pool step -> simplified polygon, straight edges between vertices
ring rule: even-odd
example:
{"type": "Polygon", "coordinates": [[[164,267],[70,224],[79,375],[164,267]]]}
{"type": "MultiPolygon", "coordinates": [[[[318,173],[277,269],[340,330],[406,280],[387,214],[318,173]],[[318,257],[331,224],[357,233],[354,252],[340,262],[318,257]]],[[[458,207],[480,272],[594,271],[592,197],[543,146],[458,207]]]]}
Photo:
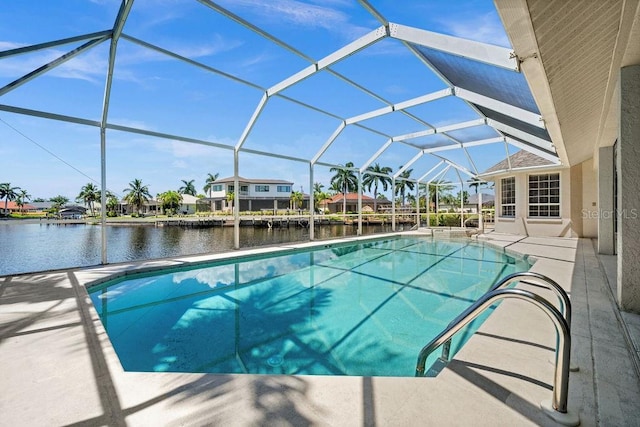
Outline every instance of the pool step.
{"type": "Polygon", "coordinates": [[[442,229],[434,228],[432,234],[434,238],[442,238],[446,239],[451,238],[465,238],[469,236],[476,231],[471,229],[470,230],[462,229],[442,229]]]}

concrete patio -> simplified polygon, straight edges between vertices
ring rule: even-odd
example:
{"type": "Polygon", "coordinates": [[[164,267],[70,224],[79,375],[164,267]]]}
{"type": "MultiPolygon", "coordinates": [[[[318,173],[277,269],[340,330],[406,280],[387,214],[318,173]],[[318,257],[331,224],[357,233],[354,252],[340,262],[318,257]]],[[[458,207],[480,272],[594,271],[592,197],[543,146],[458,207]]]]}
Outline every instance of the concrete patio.
{"type": "MultiPolygon", "coordinates": [[[[221,254],[6,277],[0,277],[0,383],[4,392],[0,398],[0,426],[104,425],[124,426],[171,425],[367,425],[557,425],[538,408],[541,401],[551,399],[555,334],[551,323],[541,311],[523,301],[511,300],[500,305],[453,360],[436,378],[416,378],[181,374],[124,372],[84,287],[111,276],[163,266],[200,262],[229,255],[221,254]]],[[[596,256],[592,239],[537,238],[490,233],[479,237],[495,246],[537,258],[532,270],[553,278],[568,290],[573,304],[572,359],[581,369],[570,374],[569,409],[578,412],[583,426],[631,426],[640,424],[640,381],[637,370],[640,345],[640,316],[618,312],[608,283],[615,284],[615,256],[596,256]]],[[[310,245],[280,246],[280,250],[310,245]]]]}

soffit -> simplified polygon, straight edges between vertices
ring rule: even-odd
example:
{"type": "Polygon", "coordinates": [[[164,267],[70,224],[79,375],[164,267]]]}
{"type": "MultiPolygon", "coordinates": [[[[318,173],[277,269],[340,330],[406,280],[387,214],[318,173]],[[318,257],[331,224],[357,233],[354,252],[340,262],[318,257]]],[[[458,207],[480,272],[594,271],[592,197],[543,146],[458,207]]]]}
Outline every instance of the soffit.
{"type": "Polygon", "coordinates": [[[526,75],[558,151],[572,166],[592,157],[597,147],[613,143],[616,118],[615,107],[617,76],[624,53],[625,60],[629,57],[627,43],[631,46],[635,43],[630,30],[632,20],[637,22],[637,1],[604,0],[592,2],[535,0],[496,0],[496,6],[517,54],[522,62],[522,70],[526,75]]]}

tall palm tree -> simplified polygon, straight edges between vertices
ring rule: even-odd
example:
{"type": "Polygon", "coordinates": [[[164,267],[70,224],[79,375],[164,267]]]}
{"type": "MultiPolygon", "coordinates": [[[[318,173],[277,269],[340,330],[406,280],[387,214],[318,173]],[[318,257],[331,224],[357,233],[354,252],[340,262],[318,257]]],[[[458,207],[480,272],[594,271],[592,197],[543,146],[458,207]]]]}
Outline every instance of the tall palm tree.
{"type": "Polygon", "coordinates": [[[346,199],[348,192],[358,191],[358,181],[356,176],[351,169],[355,166],[352,162],[348,162],[342,167],[334,167],[329,170],[336,173],[331,179],[331,184],[339,188],[343,195],[343,215],[346,214],[346,199]]]}
{"type": "Polygon", "coordinates": [[[142,181],[139,179],[135,179],[129,183],[129,188],[122,190],[127,194],[123,197],[125,202],[134,206],[139,214],[143,205],[150,200],[152,196],[149,192],[148,186],[142,184],[142,181]]]}
{"type": "Polygon", "coordinates": [[[89,207],[92,216],[94,216],[94,205],[95,201],[100,200],[100,192],[95,184],[91,183],[87,183],[86,185],[82,187],[80,192],[75,201],[81,201],[89,207]]]}
{"type": "Polygon", "coordinates": [[[413,190],[415,187],[414,183],[406,180],[409,179],[413,169],[408,169],[401,173],[399,176],[400,179],[397,179],[395,185],[395,193],[396,197],[399,193],[401,196],[402,204],[404,207],[405,201],[405,197],[406,189],[413,190]]]}
{"type": "Polygon", "coordinates": [[[215,173],[215,174],[208,173],[207,177],[205,181],[205,185],[203,188],[204,192],[209,194],[210,204],[210,211],[213,211],[213,202],[211,199],[211,194],[214,184],[214,182],[218,179],[219,173],[215,173]]]}
{"type": "Polygon", "coordinates": [[[8,212],[8,201],[14,201],[18,196],[17,192],[21,189],[18,187],[11,187],[11,183],[0,183],[0,200],[5,199],[4,209],[4,213],[7,214],[8,212]]]}
{"type": "Polygon", "coordinates": [[[178,189],[178,193],[183,194],[187,194],[192,196],[196,196],[197,194],[194,183],[195,180],[181,180],[184,185],[182,186],[178,189]]]}
{"type": "Polygon", "coordinates": [[[30,199],[31,195],[28,194],[26,190],[22,189],[21,188],[19,192],[18,191],[17,204],[21,209],[21,213],[24,206],[26,201],[30,199]]]}
{"type": "Polygon", "coordinates": [[[388,190],[392,183],[392,179],[388,176],[393,170],[387,166],[381,167],[377,162],[373,166],[369,166],[363,176],[363,187],[370,191],[372,186],[374,187],[374,212],[377,212],[377,202],[379,185],[381,185],[384,191],[388,190]]]}

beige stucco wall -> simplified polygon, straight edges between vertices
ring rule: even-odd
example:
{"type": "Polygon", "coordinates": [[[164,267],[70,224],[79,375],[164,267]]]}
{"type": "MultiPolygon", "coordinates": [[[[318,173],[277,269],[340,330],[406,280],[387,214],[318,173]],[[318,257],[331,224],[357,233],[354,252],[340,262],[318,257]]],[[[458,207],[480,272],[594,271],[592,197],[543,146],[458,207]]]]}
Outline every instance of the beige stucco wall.
{"type": "Polygon", "coordinates": [[[581,167],[574,170],[567,168],[554,168],[534,169],[523,171],[500,174],[490,178],[496,182],[496,213],[495,228],[496,232],[510,233],[533,236],[553,236],[574,237],[579,236],[582,231],[582,221],[580,217],[582,189],[580,189],[576,200],[572,200],[571,194],[572,180],[572,173],[574,177],[574,181],[578,182],[582,177],[581,167]],[[528,175],[540,173],[560,173],[560,218],[538,219],[528,218],[528,175]],[[515,218],[506,218],[500,217],[501,208],[500,204],[501,184],[501,179],[510,176],[514,176],[516,185],[516,213],[515,218]],[[576,231],[572,218],[572,202],[578,206],[577,215],[579,219],[576,231]]]}
{"type": "Polygon", "coordinates": [[[569,194],[570,192],[571,204],[570,217],[572,221],[571,227],[576,234],[582,237],[583,231],[583,220],[582,211],[583,207],[582,200],[583,199],[582,194],[583,190],[582,175],[583,175],[582,164],[571,166],[570,171],[570,176],[571,180],[569,194]]]}
{"type": "Polygon", "coordinates": [[[598,212],[599,208],[597,204],[598,196],[598,179],[597,172],[594,165],[594,159],[592,158],[582,163],[582,208],[580,213],[582,220],[582,237],[597,238],[598,234],[598,212]]]}
{"type": "Polygon", "coordinates": [[[504,173],[490,178],[496,182],[496,217],[495,228],[497,232],[511,233],[532,236],[597,237],[598,220],[597,191],[597,172],[594,168],[593,158],[570,168],[555,168],[533,169],[518,172],[504,173]],[[529,174],[553,173],[560,173],[561,187],[560,195],[561,201],[561,217],[553,219],[534,219],[528,218],[528,178],[529,174]],[[501,179],[514,176],[516,180],[516,218],[500,218],[501,208],[500,204],[501,184],[501,179]]]}

